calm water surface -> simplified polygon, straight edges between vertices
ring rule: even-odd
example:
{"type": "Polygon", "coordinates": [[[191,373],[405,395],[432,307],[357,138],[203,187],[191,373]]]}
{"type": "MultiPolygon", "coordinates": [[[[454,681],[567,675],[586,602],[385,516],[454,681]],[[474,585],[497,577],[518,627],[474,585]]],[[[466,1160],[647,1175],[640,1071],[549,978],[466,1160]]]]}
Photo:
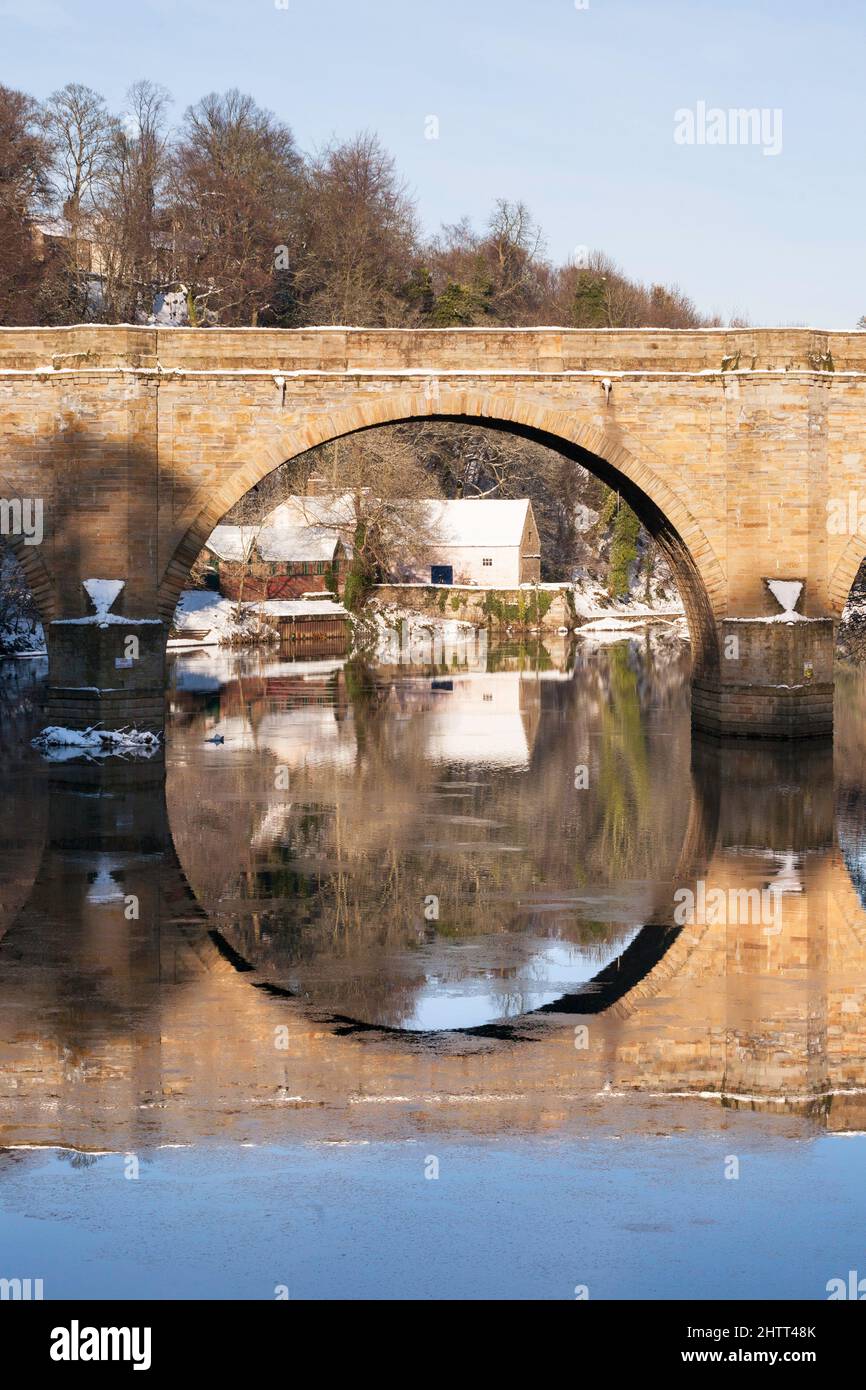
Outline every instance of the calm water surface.
{"type": "Polygon", "coordinates": [[[28,745],[40,722],[41,664],[6,663],[0,682],[0,836],[0,1250],[55,1277],[55,1296],[81,1291],[136,1293],[128,1252],[130,1183],[121,1176],[122,1155],[140,1155],[145,1286],[176,1296],[269,1297],[268,1231],[310,1295],[435,1296],[452,1276],[463,1296],[565,1296],[581,1277],[564,1239],[582,1211],[584,1258],[601,1297],[689,1295],[815,1297],[858,1258],[866,1095],[866,680],[854,667],[840,672],[835,747],[716,746],[691,739],[686,647],[651,634],[605,645],[489,646],[481,640],[394,665],[212,649],[171,655],[166,763],[45,763],[28,745]],[[702,884],[727,900],[774,887],[779,918],[678,920],[678,893],[702,884]],[[475,1252],[465,1258],[417,1205],[446,1192],[423,1175],[427,1157],[441,1155],[475,1252]],[[491,1220],[504,1203],[529,1264],[503,1279],[491,1220]],[[782,1210],[813,1182],[819,1216],[772,1240],[782,1210]],[[750,1275],[733,1251],[748,1230],[778,1251],[750,1275]],[[244,1183],[248,1249],[243,1257],[223,1225],[244,1183]],[[172,1254],[159,1232],[169,1226],[206,1260],[206,1276],[172,1254]],[[290,1174],[296,1219],[273,1221],[274,1197],[290,1174]],[[427,1253],[429,1279],[400,1278],[412,1244],[427,1253]],[[744,1154],[740,1181],[723,1177],[729,1155],[744,1154]],[[187,1145],[202,1159],[197,1171],[171,1156],[187,1145]],[[389,1273],[363,1259],[384,1241],[389,1273]],[[87,1211],[100,1210],[105,1239],[96,1239],[87,1211]]]}

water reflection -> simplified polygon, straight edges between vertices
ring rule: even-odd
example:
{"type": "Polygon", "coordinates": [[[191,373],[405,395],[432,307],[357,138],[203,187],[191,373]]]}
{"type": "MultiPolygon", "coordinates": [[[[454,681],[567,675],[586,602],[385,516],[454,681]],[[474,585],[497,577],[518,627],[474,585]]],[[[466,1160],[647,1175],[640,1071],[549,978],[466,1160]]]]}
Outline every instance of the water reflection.
{"type": "Polygon", "coordinates": [[[600,1095],[711,1096],[733,1105],[799,1114],[835,1129],[866,1128],[864,685],[858,676],[841,682],[834,781],[830,747],[719,746],[690,740],[686,657],[680,649],[630,640],[596,652],[501,649],[472,664],[416,668],[334,661],[299,663],[247,652],[186,655],[173,666],[166,778],[153,766],[42,765],[26,740],[38,717],[39,673],[22,671],[4,685],[0,988],[0,1138],[120,1148],[147,1139],[178,1143],[223,1129],[267,1136],[415,1124],[434,1101],[440,1124],[552,1127],[595,1113],[600,1095]],[[675,921],[676,892],[700,883],[735,894],[774,887],[783,906],[779,932],[760,921],[675,921]]]}
{"type": "Polygon", "coordinates": [[[186,716],[172,746],[168,794],[175,844],[198,897],[233,948],[283,990],[357,1021],[412,1030],[474,1027],[528,1013],[578,989],[623,952],[658,904],[658,881],[669,882],[676,867],[688,809],[687,793],[664,820],[656,813],[673,776],[688,786],[688,727],[682,718],[676,732],[654,707],[667,683],[684,699],[682,653],[646,688],[646,654],[624,643],[575,668],[575,650],[562,648],[555,666],[548,649],[540,645],[489,650],[481,667],[475,651],[428,670],[346,663],[250,662],[212,694],[210,682],[225,671],[225,659],[177,662],[174,697],[186,716]],[[212,869],[214,834],[222,847],[219,876],[212,869]],[[226,741],[217,748],[204,742],[216,734],[226,741]]]}

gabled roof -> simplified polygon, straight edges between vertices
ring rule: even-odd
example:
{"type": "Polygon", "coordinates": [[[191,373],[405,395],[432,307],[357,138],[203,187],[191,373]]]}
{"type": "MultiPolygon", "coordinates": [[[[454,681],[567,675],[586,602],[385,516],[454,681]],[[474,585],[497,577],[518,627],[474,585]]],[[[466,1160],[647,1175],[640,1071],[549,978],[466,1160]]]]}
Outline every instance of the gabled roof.
{"type": "Polygon", "coordinates": [[[219,524],[211,534],[205,547],[221,560],[241,562],[248,558],[254,534],[253,528],[224,524],[219,524]]]}
{"type": "Polygon", "coordinates": [[[316,526],[277,527],[272,525],[262,529],[256,538],[255,547],[262,561],[332,561],[338,542],[335,532],[316,526]]]}
{"type": "Polygon", "coordinates": [[[252,554],[257,554],[264,562],[304,562],[329,561],[333,560],[338,541],[336,533],[320,527],[299,525],[278,527],[271,525],[261,527],[220,524],[210,535],[205,547],[223,562],[248,562],[252,554]]]}
{"type": "Polygon", "coordinates": [[[426,503],[428,522],[434,541],[452,548],[519,547],[522,538],[530,505],[529,499],[503,499],[465,498],[460,499],[432,500],[426,503]]]}
{"type": "MultiPolygon", "coordinates": [[[[292,497],[275,507],[261,527],[220,524],[207,541],[207,548],[221,560],[239,562],[248,560],[253,550],[265,561],[329,561],[333,559],[340,529],[346,535],[354,525],[355,499],[352,493],[330,496],[292,497]]],[[[461,499],[427,499],[418,504],[424,513],[431,544],[455,548],[519,547],[531,504],[527,499],[465,498],[461,499]]]]}

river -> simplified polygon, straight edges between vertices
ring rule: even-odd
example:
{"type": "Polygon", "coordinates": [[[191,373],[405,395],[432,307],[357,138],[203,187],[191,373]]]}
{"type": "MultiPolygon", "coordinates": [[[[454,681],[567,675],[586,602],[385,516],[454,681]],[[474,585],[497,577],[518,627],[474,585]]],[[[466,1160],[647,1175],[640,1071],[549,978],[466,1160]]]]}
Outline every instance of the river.
{"type": "Polygon", "coordinates": [[[45,1278],[48,1296],[271,1297],[279,1285],[299,1297],[564,1297],[795,1297],[825,1298],[828,1281],[865,1265],[861,1172],[866,1146],[866,675],[854,665],[839,669],[835,745],[706,744],[690,734],[687,646],[650,629],[630,639],[496,646],[477,638],[420,658],[295,660],[290,652],[208,649],[171,655],[165,761],[46,761],[32,749],[45,675],[41,662],[8,662],[1,668],[0,1077],[0,1239],[12,1274],[45,1278]],[[806,1213],[794,1226],[779,1219],[794,1202],[806,1213]]]}

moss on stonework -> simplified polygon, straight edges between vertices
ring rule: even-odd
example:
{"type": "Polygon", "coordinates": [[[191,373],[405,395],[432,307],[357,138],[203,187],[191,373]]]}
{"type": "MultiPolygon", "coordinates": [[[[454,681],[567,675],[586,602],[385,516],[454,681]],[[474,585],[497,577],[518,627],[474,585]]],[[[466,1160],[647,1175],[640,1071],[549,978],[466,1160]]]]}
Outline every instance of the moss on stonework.
{"type": "Polygon", "coordinates": [[[501,626],[538,627],[551,608],[555,595],[552,591],[518,591],[516,602],[508,602],[503,592],[489,591],[485,596],[483,611],[488,621],[494,620],[501,626]]]}

